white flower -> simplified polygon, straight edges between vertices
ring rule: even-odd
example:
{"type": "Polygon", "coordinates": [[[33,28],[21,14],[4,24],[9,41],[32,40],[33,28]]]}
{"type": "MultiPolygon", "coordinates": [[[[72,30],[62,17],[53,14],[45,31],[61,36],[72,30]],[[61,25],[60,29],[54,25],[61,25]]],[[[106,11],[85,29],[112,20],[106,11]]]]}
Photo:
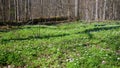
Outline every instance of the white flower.
{"type": "Polygon", "coordinates": [[[106,61],[102,61],[102,64],[106,64],[106,61]]]}
{"type": "Polygon", "coordinates": [[[120,58],[117,58],[117,60],[120,60],[120,58]]]}
{"type": "Polygon", "coordinates": [[[69,62],[73,62],[75,60],[72,58],[70,58],[65,61],[69,62]]]}
{"type": "Polygon", "coordinates": [[[75,60],[72,58],[69,59],[71,63],[72,62],[75,60]]]}

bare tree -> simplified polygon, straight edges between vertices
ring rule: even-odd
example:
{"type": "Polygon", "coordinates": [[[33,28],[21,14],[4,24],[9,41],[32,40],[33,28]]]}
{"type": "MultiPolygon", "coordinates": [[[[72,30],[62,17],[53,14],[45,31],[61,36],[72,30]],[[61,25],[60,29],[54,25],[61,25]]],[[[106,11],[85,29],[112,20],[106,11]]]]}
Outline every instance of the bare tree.
{"type": "Polygon", "coordinates": [[[98,0],[96,0],[96,5],[95,16],[95,20],[98,21],[98,0]]]}

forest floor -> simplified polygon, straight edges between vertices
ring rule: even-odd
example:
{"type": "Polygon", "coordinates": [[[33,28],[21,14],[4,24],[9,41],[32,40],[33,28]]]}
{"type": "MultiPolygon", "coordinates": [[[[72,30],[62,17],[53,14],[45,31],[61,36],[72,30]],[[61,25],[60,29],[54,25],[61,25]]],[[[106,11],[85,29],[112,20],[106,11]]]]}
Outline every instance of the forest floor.
{"type": "Polygon", "coordinates": [[[108,22],[91,23],[79,22],[72,22],[70,23],[61,24],[46,26],[48,25],[28,25],[20,27],[17,29],[6,30],[0,31],[0,67],[8,66],[12,68],[21,68],[19,67],[28,68],[119,68],[120,66],[120,24],[115,22],[108,23],[108,22]]]}

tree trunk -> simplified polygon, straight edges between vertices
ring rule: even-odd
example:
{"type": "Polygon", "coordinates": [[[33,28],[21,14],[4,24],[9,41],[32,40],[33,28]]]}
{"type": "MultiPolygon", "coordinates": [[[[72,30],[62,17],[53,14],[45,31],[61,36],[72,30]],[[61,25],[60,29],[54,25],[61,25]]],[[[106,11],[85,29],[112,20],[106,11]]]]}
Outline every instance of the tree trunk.
{"type": "Polygon", "coordinates": [[[75,0],[75,16],[78,20],[79,14],[79,0],[75,0]]]}
{"type": "Polygon", "coordinates": [[[98,21],[98,0],[96,0],[96,5],[95,16],[95,20],[98,21]]]}

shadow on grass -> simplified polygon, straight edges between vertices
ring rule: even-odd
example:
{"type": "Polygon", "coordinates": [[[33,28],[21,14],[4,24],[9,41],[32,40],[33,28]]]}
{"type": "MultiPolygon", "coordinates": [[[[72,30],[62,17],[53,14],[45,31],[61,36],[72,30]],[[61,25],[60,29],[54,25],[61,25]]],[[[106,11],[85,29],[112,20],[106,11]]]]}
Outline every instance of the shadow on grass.
{"type": "Polygon", "coordinates": [[[0,28],[0,32],[8,32],[17,30],[22,29],[21,26],[12,26],[9,28],[5,27],[7,28],[0,28]]]}
{"type": "Polygon", "coordinates": [[[8,32],[8,30],[0,30],[0,32],[8,32]]]}
{"type": "Polygon", "coordinates": [[[0,29],[0,32],[7,32],[19,30],[28,29],[53,29],[54,30],[59,28],[52,26],[54,27],[48,27],[50,26],[46,27],[48,26],[43,26],[31,27],[27,26],[29,27],[18,26],[20,27],[16,27],[8,29],[0,29]]]}
{"type": "Polygon", "coordinates": [[[50,26],[39,26],[39,25],[36,27],[29,27],[31,26],[20,28],[21,29],[57,29],[57,27],[52,26],[54,27],[50,26]]]}
{"type": "Polygon", "coordinates": [[[39,36],[30,36],[26,38],[20,38],[8,39],[2,39],[1,43],[6,43],[10,41],[20,41],[24,40],[37,39],[47,39],[57,37],[62,37],[70,35],[71,34],[61,34],[59,35],[47,36],[41,36],[43,37],[39,36]]]}
{"type": "Polygon", "coordinates": [[[108,30],[120,28],[120,26],[113,26],[109,27],[102,27],[90,29],[85,30],[85,32],[96,32],[104,30],[108,30]]]}
{"type": "MultiPolygon", "coordinates": [[[[60,35],[46,36],[40,37],[42,36],[30,36],[26,38],[22,38],[8,39],[3,39],[2,38],[1,43],[6,43],[10,41],[20,41],[24,40],[37,39],[46,39],[58,37],[62,37],[72,35],[70,34],[60,34],[60,35]]],[[[108,30],[120,28],[120,26],[113,26],[109,27],[101,27],[97,28],[87,29],[85,31],[74,33],[72,34],[88,34],[90,40],[91,39],[93,38],[93,35],[90,33],[93,32],[98,32],[104,30],[108,30]]]]}
{"type": "Polygon", "coordinates": [[[110,30],[120,28],[120,26],[113,26],[109,27],[98,27],[90,29],[86,29],[85,31],[76,33],[77,34],[85,33],[88,34],[89,38],[92,39],[93,38],[93,34],[92,36],[91,32],[98,32],[104,30],[110,30]]]}

